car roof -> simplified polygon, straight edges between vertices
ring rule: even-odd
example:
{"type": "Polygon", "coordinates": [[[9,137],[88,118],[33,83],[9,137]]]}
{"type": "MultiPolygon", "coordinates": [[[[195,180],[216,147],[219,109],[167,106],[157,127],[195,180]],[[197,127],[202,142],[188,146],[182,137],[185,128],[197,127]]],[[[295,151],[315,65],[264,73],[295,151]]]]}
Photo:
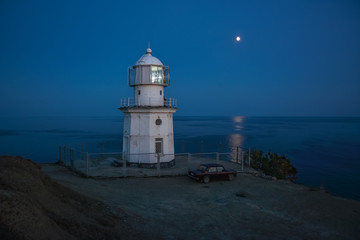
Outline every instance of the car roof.
{"type": "Polygon", "coordinates": [[[215,163],[207,163],[205,164],[200,164],[200,166],[213,167],[223,167],[223,165],[215,163]]]}

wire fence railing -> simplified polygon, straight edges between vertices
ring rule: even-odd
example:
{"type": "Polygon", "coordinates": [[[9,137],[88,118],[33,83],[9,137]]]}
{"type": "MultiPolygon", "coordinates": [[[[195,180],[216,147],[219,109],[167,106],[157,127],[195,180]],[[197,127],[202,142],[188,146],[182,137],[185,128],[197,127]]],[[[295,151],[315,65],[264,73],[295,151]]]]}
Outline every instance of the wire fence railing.
{"type": "MultiPolygon", "coordinates": [[[[97,152],[88,152],[83,144],[75,146],[59,146],[59,161],[72,170],[86,177],[131,177],[168,176],[173,176],[186,175],[189,169],[194,169],[203,163],[212,163],[214,162],[222,164],[226,168],[234,169],[239,172],[253,172],[251,166],[250,149],[246,149],[238,147],[233,148],[231,152],[210,152],[188,153],[177,153],[172,155],[173,160],[168,161],[170,155],[153,153],[137,154],[131,154],[132,158],[128,157],[122,152],[107,152],[103,151],[97,152]],[[156,154],[155,162],[147,162],[143,159],[153,159],[156,154]],[[142,161],[128,161],[125,159],[138,159],[142,159],[142,161]]],[[[100,147],[101,151],[105,148],[100,147]]]]}

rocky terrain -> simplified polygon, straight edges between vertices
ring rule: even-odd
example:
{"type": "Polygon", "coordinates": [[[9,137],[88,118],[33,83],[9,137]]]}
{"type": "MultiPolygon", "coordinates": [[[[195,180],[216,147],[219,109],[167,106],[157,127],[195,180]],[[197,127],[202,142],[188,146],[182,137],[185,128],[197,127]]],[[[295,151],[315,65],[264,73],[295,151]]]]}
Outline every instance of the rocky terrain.
{"type": "Polygon", "coordinates": [[[40,167],[31,161],[20,157],[0,156],[0,239],[110,239],[137,239],[147,237],[141,233],[141,229],[134,229],[131,225],[138,225],[142,220],[141,218],[127,213],[121,209],[116,207],[110,207],[100,201],[92,199],[52,181],[49,177],[43,174],[40,167]]]}

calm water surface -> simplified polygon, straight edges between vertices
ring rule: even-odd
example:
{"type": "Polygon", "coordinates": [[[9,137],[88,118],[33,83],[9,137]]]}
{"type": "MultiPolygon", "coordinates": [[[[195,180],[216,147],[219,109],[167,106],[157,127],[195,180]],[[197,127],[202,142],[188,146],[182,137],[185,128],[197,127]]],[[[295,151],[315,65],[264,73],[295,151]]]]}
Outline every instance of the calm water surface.
{"type": "MultiPolygon", "coordinates": [[[[310,186],[323,186],[333,194],[354,199],[360,200],[360,118],[272,117],[174,117],[175,151],[200,152],[228,151],[237,146],[254,148],[286,155],[298,170],[298,183],[310,186]]],[[[59,145],[71,145],[86,143],[89,151],[99,151],[99,143],[103,142],[105,151],[122,151],[122,140],[123,118],[119,117],[56,117],[0,118],[0,154],[20,155],[38,162],[57,162],[59,145]]]]}

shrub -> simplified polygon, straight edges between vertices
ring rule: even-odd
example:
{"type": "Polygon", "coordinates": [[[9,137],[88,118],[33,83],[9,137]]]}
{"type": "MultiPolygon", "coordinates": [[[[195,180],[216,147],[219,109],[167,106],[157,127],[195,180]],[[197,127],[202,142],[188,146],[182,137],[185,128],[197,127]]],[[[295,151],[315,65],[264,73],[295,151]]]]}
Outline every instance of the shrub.
{"type": "Polygon", "coordinates": [[[289,159],[288,159],[283,155],[279,156],[278,154],[269,152],[265,154],[260,150],[251,150],[252,167],[257,170],[261,170],[267,175],[273,176],[279,179],[287,179],[293,181],[295,181],[296,176],[297,172],[296,168],[291,164],[289,159]]]}

